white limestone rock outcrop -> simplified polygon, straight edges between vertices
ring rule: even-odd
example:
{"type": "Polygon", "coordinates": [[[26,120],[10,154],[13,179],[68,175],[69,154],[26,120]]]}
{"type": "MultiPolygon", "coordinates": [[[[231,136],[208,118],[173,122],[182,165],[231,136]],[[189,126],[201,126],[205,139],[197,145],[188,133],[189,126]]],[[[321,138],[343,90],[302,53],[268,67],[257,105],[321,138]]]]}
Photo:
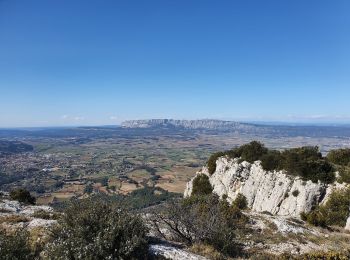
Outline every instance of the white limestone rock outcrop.
{"type": "Polygon", "coordinates": [[[53,210],[51,207],[42,205],[24,205],[17,201],[7,199],[4,199],[0,200],[0,209],[1,213],[8,214],[17,214],[26,216],[30,216],[34,214],[34,213],[38,211],[53,212],[53,210]]]}
{"type": "Polygon", "coordinates": [[[3,218],[2,224],[1,222],[0,225],[9,228],[13,227],[16,228],[20,227],[21,228],[28,228],[29,230],[38,227],[47,228],[57,223],[57,220],[45,219],[40,218],[35,216],[35,213],[40,212],[45,212],[51,214],[54,212],[52,208],[48,206],[40,205],[24,205],[17,201],[11,200],[7,198],[0,197],[0,218],[3,218]],[[6,217],[20,216],[24,217],[22,221],[14,223],[10,222],[7,222],[6,217]]]}
{"type": "MultiPolygon", "coordinates": [[[[308,212],[312,209],[314,205],[322,203],[324,199],[328,197],[328,193],[332,192],[334,184],[327,185],[320,182],[314,183],[311,181],[304,181],[300,178],[287,175],[284,171],[265,171],[262,167],[259,161],[253,163],[243,162],[239,163],[239,159],[229,159],[225,157],[220,157],[217,161],[216,171],[210,176],[207,167],[203,167],[197,174],[204,174],[208,176],[210,182],[213,187],[213,192],[220,196],[226,195],[229,202],[233,202],[239,193],[243,194],[246,198],[248,203],[248,207],[257,212],[269,212],[276,215],[299,217],[301,212],[308,212]]],[[[188,182],[184,194],[185,197],[191,195],[193,179],[188,182]]]]}
{"type": "Polygon", "coordinates": [[[154,244],[156,245],[150,245],[149,250],[149,251],[152,255],[165,258],[165,259],[180,260],[186,259],[187,260],[208,260],[207,258],[191,253],[180,248],[175,247],[170,245],[154,244]]]}
{"type": "Polygon", "coordinates": [[[350,231],[350,215],[348,219],[347,218],[347,222],[345,228],[345,229],[350,231]]]}

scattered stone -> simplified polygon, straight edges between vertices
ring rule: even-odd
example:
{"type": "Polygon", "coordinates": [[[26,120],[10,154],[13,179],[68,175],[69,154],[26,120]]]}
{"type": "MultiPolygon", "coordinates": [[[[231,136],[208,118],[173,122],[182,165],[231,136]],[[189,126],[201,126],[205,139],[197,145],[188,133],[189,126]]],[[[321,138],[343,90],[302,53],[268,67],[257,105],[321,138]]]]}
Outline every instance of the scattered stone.
{"type": "Polygon", "coordinates": [[[158,256],[162,256],[166,258],[166,259],[179,260],[184,260],[182,259],[191,260],[207,260],[207,258],[194,254],[179,248],[169,245],[157,244],[153,244],[155,245],[150,245],[149,250],[151,254],[158,256]]]}

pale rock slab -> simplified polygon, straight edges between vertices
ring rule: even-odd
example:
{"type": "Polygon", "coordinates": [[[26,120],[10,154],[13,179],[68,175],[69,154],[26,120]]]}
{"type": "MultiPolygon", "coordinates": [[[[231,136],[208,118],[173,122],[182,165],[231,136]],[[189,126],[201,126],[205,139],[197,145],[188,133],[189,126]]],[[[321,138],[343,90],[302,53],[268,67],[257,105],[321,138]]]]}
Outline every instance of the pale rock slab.
{"type": "Polygon", "coordinates": [[[347,218],[347,222],[345,228],[345,229],[350,231],[350,215],[348,219],[347,218]]]}

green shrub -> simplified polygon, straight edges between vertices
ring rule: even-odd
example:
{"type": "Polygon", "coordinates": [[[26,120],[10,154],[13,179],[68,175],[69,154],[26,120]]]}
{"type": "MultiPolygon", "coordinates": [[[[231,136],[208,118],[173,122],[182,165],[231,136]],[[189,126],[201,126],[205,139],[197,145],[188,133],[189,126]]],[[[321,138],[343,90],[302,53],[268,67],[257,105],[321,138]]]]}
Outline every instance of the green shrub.
{"type": "Polygon", "coordinates": [[[164,205],[162,210],[158,210],[152,215],[155,217],[152,221],[160,232],[162,232],[160,227],[165,225],[171,233],[170,237],[174,238],[179,241],[183,242],[190,246],[196,244],[204,244],[212,247],[220,253],[231,256],[237,256],[241,251],[237,236],[240,231],[244,230],[248,219],[236,206],[230,206],[228,202],[220,199],[217,195],[212,194],[207,196],[192,196],[183,200],[166,205],[164,205]]]}
{"type": "Polygon", "coordinates": [[[31,195],[28,190],[22,189],[11,190],[10,195],[11,199],[16,200],[22,203],[29,204],[30,204],[34,205],[36,200],[35,197],[31,196],[31,195]]]}
{"type": "Polygon", "coordinates": [[[300,217],[303,221],[307,221],[307,219],[308,213],[304,212],[302,212],[300,213],[300,217]]]}
{"type": "Polygon", "coordinates": [[[260,160],[263,168],[268,171],[277,170],[285,170],[288,174],[301,177],[306,180],[310,180],[314,182],[320,181],[326,183],[331,183],[335,181],[334,167],[330,164],[326,158],[322,157],[322,155],[319,151],[318,147],[313,147],[309,146],[290,149],[281,152],[274,150],[268,150],[264,145],[256,141],[252,142],[226,152],[216,153],[211,156],[208,162],[208,167],[210,175],[216,171],[216,161],[219,156],[227,156],[231,158],[241,158],[242,161],[247,161],[251,163],[255,161],[260,160]]]}
{"type": "Polygon", "coordinates": [[[194,178],[193,182],[192,195],[207,195],[212,193],[213,189],[209,181],[209,177],[208,176],[203,174],[199,174],[194,178]]]}
{"type": "Polygon", "coordinates": [[[316,183],[319,180],[325,183],[330,183],[334,182],[335,178],[334,170],[331,164],[327,162],[323,157],[322,159],[322,154],[318,151],[318,147],[302,147],[300,148],[295,148],[283,151],[281,154],[282,159],[280,164],[278,168],[280,170],[286,170],[290,174],[294,175],[299,176],[307,180],[311,180],[316,183]]]}
{"type": "Polygon", "coordinates": [[[265,154],[260,158],[262,166],[265,169],[263,170],[270,171],[275,170],[279,168],[281,164],[282,157],[280,152],[275,150],[269,150],[268,153],[265,154]]]}
{"type": "Polygon", "coordinates": [[[294,259],[311,260],[346,260],[350,259],[350,251],[339,252],[331,251],[326,252],[322,251],[323,252],[312,252],[303,254],[296,258],[294,259]]]}
{"type": "Polygon", "coordinates": [[[44,253],[50,259],[144,259],[147,253],[148,244],[146,238],[147,230],[141,218],[136,215],[130,214],[123,208],[100,199],[92,197],[81,201],[73,201],[59,220],[57,227],[52,230],[52,241],[47,246],[44,253]]]}
{"type": "Polygon", "coordinates": [[[246,197],[242,194],[240,192],[240,195],[239,193],[233,203],[234,206],[242,210],[247,208],[248,204],[246,197]]]}
{"type": "Polygon", "coordinates": [[[42,210],[37,210],[39,211],[35,211],[32,215],[32,217],[42,219],[51,220],[55,220],[59,218],[59,213],[55,212],[49,212],[42,210]]]}
{"type": "Polygon", "coordinates": [[[138,189],[133,191],[124,197],[124,202],[133,209],[140,209],[159,204],[164,202],[164,201],[179,197],[179,194],[171,192],[170,192],[159,187],[151,187],[146,185],[144,188],[138,189]]]}
{"type": "Polygon", "coordinates": [[[253,141],[248,144],[242,145],[242,146],[238,148],[238,154],[240,154],[241,159],[248,162],[252,163],[255,161],[260,160],[260,159],[263,155],[267,154],[268,150],[263,144],[257,141],[253,141]]]}
{"type": "Polygon", "coordinates": [[[327,155],[328,160],[333,163],[339,165],[346,166],[350,166],[350,148],[347,148],[343,149],[339,149],[330,151],[327,155]]]}
{"type": "Polygon", "coordinates": [[[85,186],[84,190],[84,194],[85,193],[91,194],[93,191],[93,185],[90,183],[89,183],[85,186]]]}
{"type": "Polygon", "coordinates": [[[213,154],[212,154],[208,160],[207,164],[208,168],[209,174],[213,174],[216,170],[216,162],[218,158],[225,155],[225,153],[223,152],[218,152],[213,154]]]}
{"type": "Polygon", "coordinates": [[[330,196],[327,202],[309,213],[303,213],[301,216],[302,219],[305,220],[311,224],[317,226],[329,226],[336,225],[344,227],[349,216],[350,194],[350,188],[344,189],[333,192],[330,196]]]}
{"type": "Polygon", "coordinates": [[[246,161],[252,163],[257,160],[259,160],[262,156],[268,152],[268,151],[267,147],[266,149],[263,144],[257,141],[253,141],[249,143],[225,152],[218,152],[211,155],[207,163],[209,174],[213,174],[215,172],[216,168],[216,162],[218,158],[223,156],[227,156],[231,158],[241,158],[241,160],[246,161]]]}
{"type": "Polygon", "coordinates": [[[29,242],[29,238],[28,233],[24,230],[18,230],[14,233],[7,234],[4,230],[0,229],[0,259],[12,260],[17,260],[34,259],[34,257],[30,249],[29,242]]]}
{"type": "Polygon", "coordinates": [[[347,182],[345,183],[350,183],[350,168],[348,167],[339,167],[338,169],[340,177],[338,180],[340,183],[347,182]]]}
{"type": "Polygon", "coordinates": [[[350,188],[347,189],[344,189],[336,191],[333,192],[326,203],[320,207],[323,212],[326,216],[327,224],[330,225],[337,225],[345,227],[347,219],[349,216],[350,194],[350,188]]]}
{"type": "Polygon", "coordinates": [[[306,215],[306,221],[310,224],[315,226],[326,227],[327,225],[327,221],[326,217],[320,209],[315,209],[306,215]]]}
{"type": "Polygon", "coordinates": [[[294,190],[292,193],[293,196],[296,197],[299,195],[299,191],[298,190],[294,190]]]}

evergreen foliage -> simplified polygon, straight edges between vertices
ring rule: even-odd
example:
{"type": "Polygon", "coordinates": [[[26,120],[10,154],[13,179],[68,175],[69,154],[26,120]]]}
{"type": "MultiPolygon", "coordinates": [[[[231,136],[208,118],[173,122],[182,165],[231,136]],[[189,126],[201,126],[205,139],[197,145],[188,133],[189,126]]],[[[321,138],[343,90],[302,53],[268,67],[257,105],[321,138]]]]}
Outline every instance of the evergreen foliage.
{"type": "Polygon", "coordinates": [[[350,166],[350,148],[347,148],[343,149],[338,149],[330,151],[327,155],[328,160],[333,163],[339,165],[346,166],[350,166]]]}
{"type": "Polygon", "coordinates": [[[97,198],[89,198],[89,199],[73,201],[69,207],[67,208],[59,221],[59,225],[52,231],[52,242],[48,244],[44,253],[50,259],[142,259],[146,258],[148,245],[146,237],[147,229],[140,217],[131,214],[121,207],[97,198]]]}
{"type": "Polygon", "coordinates": [[[211,194],[213,189],[209,181],[209,177],[208,176],[203,174],[200,174],[196,176],[193,181],[193,187],[192,194],[195,195],[206,195],[211,194]]]}
{"type": "Polygon", "coordinates": [[[251,163],[255,161],[260,160],[263,168],[268,171],[277,170],[285,170],[288,174],[301,177],[306,180],[310,180],[314,182],[320,181],[326,183],[331,183],[335,181],[334,167],[328,161],[319,151],[318,147],[313,147],[309,146],[291,149],[287,149],[281,152],[276,150],[268,150],[262,143],[255,141],[252,142],[225,152],[216,153],[210,157],[208,163],[209,173],[211,174],[215,172],[216,168],[216,160],[221,156],[227,156],[230,158],[240,158],[241,161],[247,161],[251,163]]]}
{"type": "Polygon", "coordinates": [[[0,229],[0,259],[13,260],[25,260],[34,259],[34,257],[30,249],[28,232],[24,230],[20,229],[16,231],[13,233],[6,233],[4,230],[0,229]]]}
{"type": "Polygon", "coordinates": [[[31,196],[30,192],[24,189],[16,189],[11,191],[10,194],[11,199],[16,200],[20,202],[25,204],[29,204],[34,205],[36,200],[35,197],[31,196]]]}

